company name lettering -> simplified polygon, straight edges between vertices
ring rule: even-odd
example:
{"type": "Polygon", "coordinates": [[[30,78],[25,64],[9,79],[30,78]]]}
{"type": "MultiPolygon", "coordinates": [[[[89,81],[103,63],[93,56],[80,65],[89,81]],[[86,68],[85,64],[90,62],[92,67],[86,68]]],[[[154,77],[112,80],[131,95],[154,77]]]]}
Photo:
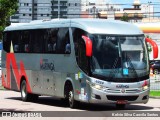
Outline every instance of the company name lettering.
{"type": "Polygon", "coordinates": [[[116,85],[116,88],[129,88],[129,85],[116,85]]]}

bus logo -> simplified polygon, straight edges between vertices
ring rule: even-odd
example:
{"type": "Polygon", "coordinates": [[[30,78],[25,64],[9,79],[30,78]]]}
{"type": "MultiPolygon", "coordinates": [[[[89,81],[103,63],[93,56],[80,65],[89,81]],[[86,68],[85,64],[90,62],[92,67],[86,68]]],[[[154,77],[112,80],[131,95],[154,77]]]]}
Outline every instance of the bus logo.
{"type": "Polygon", "coordinates": [[[125,93],[126,92],[125,89],[121,89],[121,93],[125,93]]]}
{"type": "Polygon", "coordinates": [[[122,85],[116,85],[116,88],[129,88],[129,85],[124,85],[120,84],[122,85]]]}
{"type": "Polygon", "coordinates": [[[43,70],[48,70],[55,71],[54,62],[49,62],[48,59],[41,59],[40,62],[40,69],[43,70]]]}

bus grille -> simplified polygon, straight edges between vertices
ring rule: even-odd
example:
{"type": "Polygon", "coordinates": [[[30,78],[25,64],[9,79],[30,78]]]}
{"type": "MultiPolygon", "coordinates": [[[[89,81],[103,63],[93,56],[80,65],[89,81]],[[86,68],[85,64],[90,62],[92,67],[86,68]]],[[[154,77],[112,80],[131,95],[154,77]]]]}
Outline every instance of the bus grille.
{"type": "MultiPolygon", "coordinates": [[[[105,92],[110,93],[121,93],[121,89],[110,89],[108,88],[104,90],[105,92]]],[[[133,89],[135,88],[131,89],[125,89],[125,93],[134,93],[141,92],[141,90],[137,88],[133,89]]]]}
{"type": "Polygon", "coordinates": [[[114,101],[121,100],[134,101],[139,97],[137,96],[114,96],[108,95],[106,96],[108,100],[110,100],[114,101]]]}

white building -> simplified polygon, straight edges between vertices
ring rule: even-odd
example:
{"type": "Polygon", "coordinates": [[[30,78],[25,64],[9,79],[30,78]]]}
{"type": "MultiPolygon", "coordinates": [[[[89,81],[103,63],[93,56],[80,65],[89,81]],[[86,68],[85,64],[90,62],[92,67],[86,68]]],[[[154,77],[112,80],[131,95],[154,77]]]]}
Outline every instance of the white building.
{"type": "Polygon", "coordinates": [[[154,6],[148,3],[149,4],[142,4],[141,6],[142,14],[143,12],[145,16],[143,17],[150,18],[152,19],[154,16],[154,6]]]}
{"type": "Polygon", "coordinates": [[[106,0],[95,0],[95,1],[94,3],[90,2],[88,1],[90,0],[82,0],[82,4],[81,2],[82,7],[81,9],[82,13],[85,12],[87,12],[89,15],[89,17],[95,17],[93,18],[97,17],[97,15],[98,13],[104,11],[102,12],[107,12],[111,13],[110,12],[112,13],[116,11],[123,11],[123,10],[119,5],[108,3],[106,3],[106,0]]]}

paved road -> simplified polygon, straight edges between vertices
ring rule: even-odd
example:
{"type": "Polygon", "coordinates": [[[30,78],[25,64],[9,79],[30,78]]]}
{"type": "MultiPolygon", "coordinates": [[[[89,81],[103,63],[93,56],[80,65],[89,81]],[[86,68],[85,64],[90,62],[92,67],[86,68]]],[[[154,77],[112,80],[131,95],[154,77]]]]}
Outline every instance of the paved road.
{"type": "MultiPolygon", "coordinates": [[[[114,105],[108,104],[104,106],[100,106],[84,104],[81,104],[78,109],[71,109],[66,106],[61,100],[51,97],[45,97],[47,96],[40,97],[40,99],[36,102],[35,103],[31,102],[22,102],[20,97],[20,93],[11,91],[0,91],[0,111],[38,111],[64,111],[65,114],[65,111],[79,111],[74,114],[80,113],[78,112],[83,111],[85,112],[90,111],[94,111],[98,112],[103,115],[102,116],[108,113],[113,111],[114,113],[120,111],[116,109],[114,105]]],[[[157,111],[160,113],[160,99],[154,99],[150,98],[149,102],[146,104],[141,104],[127,105],[125,110],[129,112],[136,111],[137,111],[141,112],[146,111],[150,112],[157,111]]],[[[113,119],[123,120],[127,119],[126,117],[124,118],[111,117],[111,119],[115,120],[113,119]]],[[[102,120],[106,120],[109,118],[107,117],[103,117],[102,120]]],[[[160,117],[158,118],[157,117],[153,120],[159,119],[160,117]]],[[[94,117],[94,119],[98,119],[100,118],[94,117]]],[[[139,120],[143,120],[142,116],[139,120]]],[[[65,119],[65,117],[61,118],[58,119],[65,119]]],[[[71,119],[76,119],[75,117],[71,119]]],[[[77,119],[81,119],[81,116],[80,118],[77,119]]],[[[89,119],[88,116],[87,118],[89,119]]],[[[131,119],[133,118],[128,118],[131,119]]],[[[59,112],[61,113],[63,112],[59,112]]],[[[151,118],[153,118],[152,116],[151,118]]],[[[68,119],[67,117],[66,119],[68,119]]]]}

